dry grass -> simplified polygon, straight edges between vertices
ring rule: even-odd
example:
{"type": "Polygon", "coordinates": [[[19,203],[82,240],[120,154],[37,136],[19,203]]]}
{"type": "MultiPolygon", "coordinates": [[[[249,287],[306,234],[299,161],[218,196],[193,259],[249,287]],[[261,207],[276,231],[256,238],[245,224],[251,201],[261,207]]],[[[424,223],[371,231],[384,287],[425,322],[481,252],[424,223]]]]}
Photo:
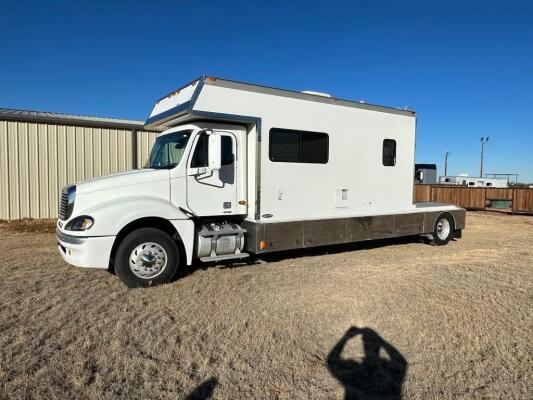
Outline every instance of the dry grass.
{"type": "Polygon", "coordinates": [[[341,399],[345,389],[356,398],[399,398],[397,391],[403,377],[402,396],[409,399],[450,398],[532,398],[533,364],[532,336],[533,274],[533,217],[469,213],[463,239],[440,248],[409,241],[290,253],[254,265],[199,268],[173,284],[147,289],[128,290],[108,272],[77,269],[64,264],[57,253],[53,234],[28,233],[29,228],[13,229],[17,224],[0,224],[3,250],[0,254],[0,398],[170,399],[209,396],[222,399],[341,399]],[[367,330],[349,330],[341,360],[333,349],[352,325],[367,330]]]}
{"type": "Polygon", "coordinates": [[[12,231],[16,232],[37,233],[54,233],[56,229],[56,224],[57,220],[47,219],[38,219],[24,218],[26,219],[14,220],[0,220],[0,229],[6,232],[12,231]]]}

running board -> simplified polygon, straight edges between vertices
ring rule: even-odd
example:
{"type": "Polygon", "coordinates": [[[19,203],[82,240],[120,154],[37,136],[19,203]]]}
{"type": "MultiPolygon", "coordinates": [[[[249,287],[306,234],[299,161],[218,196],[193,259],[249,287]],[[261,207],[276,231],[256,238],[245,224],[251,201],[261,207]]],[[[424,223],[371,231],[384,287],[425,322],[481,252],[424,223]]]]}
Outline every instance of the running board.
{"type": "Polygon", "coordinates": [[[204,257],[200,257],[201,262],[221,261],[232,259],[240,259],[244,258],[249,257],[249,253],[240,253],[236,254],[232,254],[216,256],[204,257]]]}

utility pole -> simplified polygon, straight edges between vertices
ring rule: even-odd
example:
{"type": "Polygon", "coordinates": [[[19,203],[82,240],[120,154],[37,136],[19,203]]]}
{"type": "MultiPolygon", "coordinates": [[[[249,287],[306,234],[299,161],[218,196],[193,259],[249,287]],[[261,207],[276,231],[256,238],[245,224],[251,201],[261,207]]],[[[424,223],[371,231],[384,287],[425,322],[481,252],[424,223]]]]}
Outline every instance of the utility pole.
{"type": "Polygon", "coordinates": [[[448,176],[447,172],[448,168],[448,157],[451,153],[452,152],[447,150],[445,153],[445,167],[444,176],[448,176]]]}
{"type": "Polygon", "coordinates": [[[483,177],[483,167],[484,149],[484,145],[488,142],[489,138],[490,137],[481,137],[481,149],[480,168],[480,177],[483,177]]]}

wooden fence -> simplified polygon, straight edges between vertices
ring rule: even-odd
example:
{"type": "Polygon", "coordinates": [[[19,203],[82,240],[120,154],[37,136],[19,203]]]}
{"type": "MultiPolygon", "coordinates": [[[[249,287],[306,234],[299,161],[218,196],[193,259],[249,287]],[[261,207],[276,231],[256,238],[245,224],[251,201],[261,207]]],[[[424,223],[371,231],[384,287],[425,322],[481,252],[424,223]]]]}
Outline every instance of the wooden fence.
{"type": "Polygon", "coordinates": [[[473,188],[460,186],[417,184],[414,185],[414,202],[426,202],[430,201],[435,202],[453,204],[467,209],[478,210],[492,209],[490,205],[491,200],[506,200],[511,202],[511,207],[508,209],[502,209],[502,211],[533,213],[533,188],[473,188]]]}

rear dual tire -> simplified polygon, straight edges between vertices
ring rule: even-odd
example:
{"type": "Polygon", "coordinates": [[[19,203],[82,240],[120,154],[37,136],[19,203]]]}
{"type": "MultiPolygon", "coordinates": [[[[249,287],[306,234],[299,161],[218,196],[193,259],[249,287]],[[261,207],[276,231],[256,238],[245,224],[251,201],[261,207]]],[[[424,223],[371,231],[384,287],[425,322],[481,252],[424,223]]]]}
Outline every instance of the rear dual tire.
{"type": "Polygon", "coordinates": [[[179,264],[179,250],[175,241],[166,232],[153,228],[142,228],[128,234],[119,245],[116,253],[114,265],[115,271],[117,275],[128,288],[147,287],[169,282],[173,279],[178,270],[179,264]]]}

